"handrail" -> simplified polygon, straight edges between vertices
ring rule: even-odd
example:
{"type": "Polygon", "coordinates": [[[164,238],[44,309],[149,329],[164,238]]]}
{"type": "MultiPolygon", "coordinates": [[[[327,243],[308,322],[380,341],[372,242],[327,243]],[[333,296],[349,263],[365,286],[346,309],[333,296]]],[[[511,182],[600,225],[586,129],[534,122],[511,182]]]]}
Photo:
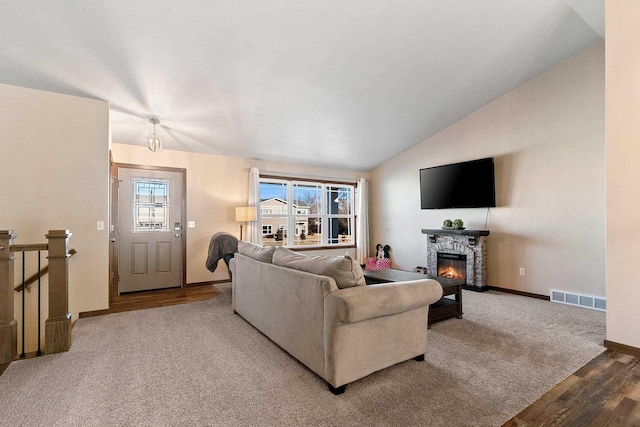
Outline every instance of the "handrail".
{"type": "MultiPolygon", "coordinates": [[[[24,288],[25,286],[29,292],[30,288],[30,285],[38,281],[38,277],[42,277],[48,273],[50,267],[46,266],[40,270],[39,275],[37,272],[25,281],[24,288]]],[[[19,292],[23,291],[23,285],[21,284],[14,288],[14,291],[19,292]]],[[[69,249],[69,255],[72,256],[78,252],[74,249],[69,249]]],[[[19,245],[12,245],[11,248],[12,249],[19,245]]],[[[38,246],[36,245],[21,245],[24,246],[38,246]]]]}
{"type": "Polygon", "coordinates": [[[22,252],[33,251],[48,250],[48,243],[44,243],[40,244],[32,244],[14,245],[10,245],[9,250],[11,252],[22,252]]]}
{"type": "MultiPolygon", "coordinates": [[[[15,301],[10,295],[15,286],[14,266],[15,262],[15,251],[22,251],[21,280],[25,284],[25,269],[26,251],[37,251],[48,250],[48,317],[44,323],[45,329],[44,337],[46,354],[51,354],[68,351],[71,345],[71,315],[69,307],[68,259],[70,255],[68,245],[71,234],[68,230],[50,230],[45,236],[47,240],[47,244],[27,245],[13,245],[17,235],[13,230],[0,230],[0,244],[3,248],[0,252],[0,365],[8,364],[17,356],[18,332],[18,323],[14,317],[15,301]]],[[[22,348],[21,357],[26,357],[25,339],[26,305],[25,290],[23,289],[21,301],[22,306],[20,327],[22,336],[22,348]]],[[[37,323],[38,327],[37,338],[42,337],[40,328],[42,311],[40,295],[40,286],[38,286],[38,296],[37,323]]],[[[41,256],[38,255],[37,278],[41,278],[41,256]]],[[[41,340],[38,339],[38,351],[35,355],[42,354],[41,340]]]]}

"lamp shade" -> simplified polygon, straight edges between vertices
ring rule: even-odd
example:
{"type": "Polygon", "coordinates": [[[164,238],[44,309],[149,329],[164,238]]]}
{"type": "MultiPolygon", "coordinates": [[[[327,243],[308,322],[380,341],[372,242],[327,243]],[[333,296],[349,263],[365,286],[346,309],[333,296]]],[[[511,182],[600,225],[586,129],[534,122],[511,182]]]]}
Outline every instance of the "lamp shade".
{"type": "Polygon", "coordinates": [[[236,221],[243,222],[255,221],[257,218],[257,212],[256,207],[235,207],[236,217],[236,221]]]}

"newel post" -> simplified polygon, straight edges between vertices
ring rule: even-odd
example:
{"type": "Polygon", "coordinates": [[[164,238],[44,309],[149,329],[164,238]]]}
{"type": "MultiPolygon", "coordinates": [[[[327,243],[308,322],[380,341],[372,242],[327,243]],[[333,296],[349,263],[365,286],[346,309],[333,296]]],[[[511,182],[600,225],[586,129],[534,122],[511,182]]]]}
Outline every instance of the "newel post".
{"type": "Polygon", "coordinates": [[[71,345],[71,314],[68,309],[68,259],[70,255],[68,251],[68,241],[71,234],[68,230],[50,230],[46,236],[48,240],[49,280],[49,316],[45,323],[45,352],[50,354],[68,351],[71,345]]]}
{"type": "Polygon", "coordinates": [[[14,359],[17,354],[17,322],[14,318],[14,256],[10,249],[16,236],[13,230],[0,230],[0,365],[8,364],[14,359]]]}

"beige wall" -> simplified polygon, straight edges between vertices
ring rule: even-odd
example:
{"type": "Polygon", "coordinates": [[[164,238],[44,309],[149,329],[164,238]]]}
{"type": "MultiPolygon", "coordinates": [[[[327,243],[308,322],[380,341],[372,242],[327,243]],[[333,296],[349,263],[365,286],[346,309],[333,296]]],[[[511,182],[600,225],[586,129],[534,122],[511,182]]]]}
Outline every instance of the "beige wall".
{"type": "Polygon", "coordinates": [[[372,247],[377,243],[390,244],[394,266],[408,271],[426,263],[426,236],[420,233],[422,228],[440,228],[444,219],[461,218],[469,229],[484,229],[487,209],[420,210],[419,169],[438,165],[495,156],[497,207],[490,209],[486,228],[491,231],[488,241],[488,280],[490,285],[547,295],[552,288],[601,296],[605,296],[605,264],[604,113],[604,43],[599,43],[551,69],[372,171],[372,247]],[[519,267],[526,268],[526,276],[519,276],[519,267]]]}
{"type": "Polygon", "coordinates": [[[49,229],[68,229],[73,233],[69,246],[79,252],[70,261],[69,285],[70,307],[74,320],[78,319],[78,312],[108,308],[108,232],[96,230],[96,221],[107,221],[108,203],[108,153],[109,107],[107,102],[40,91],[0,84],[0,158],[2,162],[2,178],[0,182],[0,229],[14,229],[18,235],[17,243],[46,243],[45,235],[49,229]]]}
{"type": "Polygon", "coordinates": [[[607,340],[640,348],[640,284],[635,267],[640,259],[640,242],[635,237],[640,231],[640,49],[637,44],[640,39],[640,1],[607,0],[606,5],[606,190],[607,269],[606,276],[608,305],[607,320],[607,340]]]}
{"type": "MultiPolygon", "coordinates": [[[[359,172],[262,161],[171,150],[166,149],[158,153],[152,153],[145,147],[115,143],[111,146],[114,162],[182,168],[187,169],[187,221],[196,221],[196,228],[187,230],[187,283],[228,279],[228,273],[222,262],[214,273],[210,273],[205,266],[209,241],[212,235],[221,231],[229,232],[239,237],[239,224],[235,220],[235,207],[247,205],[249,178],[247,168],[254,166],[262,170],[292,174],[311,175],[321,177],[350,179],[360,177],[368,177],[366,173],[359,172]]],[[[355,250],[336,249],[336,250],[313,251],[314,254],[338,254],[342,255],[346,252],[354,256],[355,250]]]]}

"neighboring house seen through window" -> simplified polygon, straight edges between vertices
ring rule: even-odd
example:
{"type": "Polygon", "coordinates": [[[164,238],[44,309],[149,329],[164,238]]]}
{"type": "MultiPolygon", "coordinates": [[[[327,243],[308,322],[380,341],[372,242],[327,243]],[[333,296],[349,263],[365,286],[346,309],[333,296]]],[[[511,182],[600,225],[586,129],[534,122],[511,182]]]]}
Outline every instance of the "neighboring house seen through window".
{"type": "Polygon", "coordinates": [[[348,184],[325,183],[271,178],[261,178],[259,194],[260,215],[258,219],[262,227],[262,245],[267,246],[290,246],[288,247],[351,245],[355,244],[354,233],[354,185],[348,184]],[[287,231],[293,230],[294,234],[287,231]]]}

